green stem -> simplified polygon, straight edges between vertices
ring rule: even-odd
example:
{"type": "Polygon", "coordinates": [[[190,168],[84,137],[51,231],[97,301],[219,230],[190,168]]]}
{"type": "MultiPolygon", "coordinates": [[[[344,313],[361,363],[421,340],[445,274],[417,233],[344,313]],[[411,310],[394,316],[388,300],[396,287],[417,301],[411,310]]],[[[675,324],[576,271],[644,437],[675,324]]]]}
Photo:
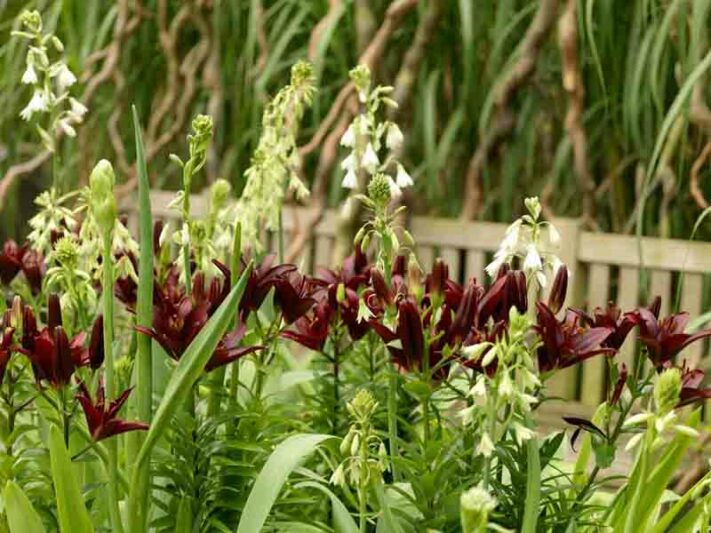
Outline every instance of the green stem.
{"type": "Polygon", "coordinates": [[[388,390],[388,397],[387,402],[389,449],[390,453],[390,467],[394,481],[398,480],[396,465],[397,460],[399,455],[398,450],[397,408],[397,398],[398,376],[396,364],[392,362],[390,364],[390,376],[388,390]]]}
{"type": "MultiPolygon", "coordinates": [[[[103,278],[102,291],[104,320],[103,325],[105,361],[105,378],[106,396],[109,400],[116,396],[116,388],[114,372],[113,345],[113,320],[114,316],[113,303],[113,260],[111,248],[111,234],[104,235],[103,266],[103,278]]],[[[123,533],[123,527],[120,516],[118,501],[119,482],[118,482],[117,439],[109,439],[106,445],[108,452],[108,467],[109,481],[108,486],[109,512],[113,532],[123,533]]]]}
{"type": "Polygon", "coordinates": [[[541,474],[541,468],[538,441],[536,437],[532,437],[527,442],[527,485],[523,524],[522,523],[521,533],[535,533],[538,519],[540,502],[541,474]]]}

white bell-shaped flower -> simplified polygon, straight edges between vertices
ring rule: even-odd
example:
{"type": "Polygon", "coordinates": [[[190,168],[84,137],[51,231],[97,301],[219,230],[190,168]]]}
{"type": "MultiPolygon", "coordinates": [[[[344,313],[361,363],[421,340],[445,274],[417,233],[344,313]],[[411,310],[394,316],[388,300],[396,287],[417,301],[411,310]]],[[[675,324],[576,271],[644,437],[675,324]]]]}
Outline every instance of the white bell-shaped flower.
{"type": "Polygon", "coordinates": [[[20,113],[21,118],[26,121],[29,121],[35,112],[46,112],[48,109],[48,100],[44,91],[39,90],[35,90],[32,97],[29,102],[20,113]]]}
{"type": "Polygon", "coordinates": [[[24,84],[33,85],[38,82],[38,77],[36,72],[32,64],[28,63],[25,71],[20,81],[24,84]]]}
{"type": "Polygon", "coordinates": [[[77,79],[73,72],[63,63],[58,69],[56,75],[56,79],[59,92],[64,92],[67,88],[71,87],[75,82],[76,84],[77,79]]]}
{"type": "Polygon", "coordinates": [[[342,187],[349,189],[357,189],[358,185],[357,175],[353,169],[349,169],[346,174],[342,182],[342,187]]]}
{"type": "Polygon", "coordinates": [[[398,126],[394,123],[390,123],[387,130],[386,139],[386,144],[387,148],[393,151],[398,151],[402,146],[404,139],[402,132],[398,126]]]}
{"type": "Polygon", "coordinates": [[[340,140],[340,145],[349,148],[353,148],[355,144],[355,134],[353,124],[351,124],[347,129],[343,135],[340,140]]]}
{"type": "Polygon", "coordinates": [[[361,159],[361,163],[362,167],[366,169],[369,173],[373,174],[376,170],[380,163],[377,155],[372,145],[372,143],[368,143],[366,147],[365,151],[361,159]]]}
{"type": "Polygon", "coordinates": [[[411,187],[414,183],[411,176],[407,172],[404,168],[402,164],[398,164],[397,167],[396,180],[395,180],[398,187],[402,188],[411,187]]]}
{"type": "Polygon", "coordinates": [[[71,112],[75,115],[81,118],[86,114],[88,110],[87,107],[78,100],[70,96],[69,100],[71,112]]]}

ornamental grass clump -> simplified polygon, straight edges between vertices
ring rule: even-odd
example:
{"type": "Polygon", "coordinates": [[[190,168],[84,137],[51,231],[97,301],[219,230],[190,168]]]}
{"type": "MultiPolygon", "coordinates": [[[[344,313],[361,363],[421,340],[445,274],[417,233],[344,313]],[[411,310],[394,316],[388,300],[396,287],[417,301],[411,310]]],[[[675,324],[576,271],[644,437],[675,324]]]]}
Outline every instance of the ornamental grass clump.
{"type": "Polygon", "coordinates": [[[525,214],[510,227],[484,279],[455,280],[445,260],[419,263],[414,240],[401,224],[398,190],[411,184],[394,158],[380,156],[404,142],[397,126],[374,118],[390,92],[372,84],[368,70],[360,66],[351,73],[363,107],[342,141],[351,151],[345,186],[356,176],[365,215],[349,254],[339,265],[310,273],[265,250],[257,235],[280,231],[281,210],[289,187],[300,189],[296,144],[298,123],[314,89],[310,65],[299,63],[292,71],[292,83],[270,103],[249,175],[249,186],[237,200],[227,181],[216,181],[209,190],[210,205],[204,218],[192,213],[193,178],[207,163],[215,127],[205,114],[193,120],[187,161],[178,160],[184,182],[177,201],[178,231],[153,223],[147,169],[137,111],[134,116],[139,192],[138,233],[132,236],[121,218],[117,184],[123,178],[106,159],[97,162],[82,193],[42,192],[27,243],[6,242],[0,253],[0,485],[0,528],[15,533],[30,531],[291,531],[386,532],[449,531],[707,531],[711,513],[708,468],[676,491],[672,483],[686,454],[703,440],[702,403],[711,396],[703,371],[685,360],[683,349],[711,335],[711,330],[686,332],[687,314],[660,315],[660,303],[623,311],[612,304],[589,311],[564,307],[571,274],[557,256],[560,237],[534,197],[524,200],[525,214]],[[572,411],[553,429],[540,423],[542,413],[555,401],[548,385],[560,372],[594,358],[606,361],[606,396],[589,418],[572,411]],[[632,365],[619,361],[620,346],[632,334],[641,340],[632,365]]]}

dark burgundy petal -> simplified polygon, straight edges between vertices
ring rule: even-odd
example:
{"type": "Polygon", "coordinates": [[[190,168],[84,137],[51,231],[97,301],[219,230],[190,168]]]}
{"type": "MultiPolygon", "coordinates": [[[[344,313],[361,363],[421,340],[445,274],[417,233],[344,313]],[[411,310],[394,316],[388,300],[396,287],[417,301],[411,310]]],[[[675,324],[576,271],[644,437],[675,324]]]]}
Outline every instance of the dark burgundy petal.
{"type": "Polygon", "coordinates": [[[89,359],[90,367],[94,370],[100,368],[103,363],[105,355],[104,350],[103,321],[103,316],[99,315],[95,321],[92,330],[89,347],[89,359]]]}
{"type": "Polygon", "coordinates": [[[56,294],[50,294],[48,298],[47,325],[51,332],[57,327],[61,327],[63,325],[62,318],[60,302],[59,296],[56,294]]]}
{"type": "Polygon", "coordinates": [[[408,368],[421,365],[424,354],[424,334],[419,311],[415,303],[410,299],[405,299],[398,306],[397,334],[402,344],[403,353],[406,360],[408,368]]]}
{"type": "Polygon", "coordinates": [[[548,305],[553,313],[557,313],[563,307],[567,293],[568,279],[568,269],[563,265],[558,268],[552,286],[548,301],[548,305]]]}
{"type": "Polygon", "coordinates": [[[609,401],[610,405],[615,405],[618,403],[628,376],[628,370],[626,364],[623,362],[619,368],[618,378],[609,401]]]}

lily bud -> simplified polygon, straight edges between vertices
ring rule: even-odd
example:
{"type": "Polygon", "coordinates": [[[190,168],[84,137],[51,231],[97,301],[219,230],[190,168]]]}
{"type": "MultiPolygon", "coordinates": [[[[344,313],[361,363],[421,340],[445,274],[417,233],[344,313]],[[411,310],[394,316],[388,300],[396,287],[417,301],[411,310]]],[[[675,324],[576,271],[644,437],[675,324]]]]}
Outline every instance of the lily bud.
{"type": "Polygon", "coordinates": [[[22,326],[23,310],[23,306],[22,302],[21,297],[16,295],[13,299],[11,308],[6,316],[4,327],[6,328],[10,327],[16,330],[20,330],[22,326]]]}
{"type": "Polygon", "coordinates": [[[50,294],[48,298],[48,312],[47,325],[52,332],[56,327],[61,327],[63,323],[62,319],[60,301],[58,294],[50,294]]]}
{"type": "Polygon", "coordinates": [[[103,321],[103,316],[99,315],[95,321],[92,330],[89,347],[89,357],[90,367],[94,370],[100,368],[103,363],[105,355],[104,350],[103,321]]]}
{"type": "Polygon", "coordinates": [[[444,290],[446,283],[449,278],[448,273],[448,266],[441,258],[437,258],[433,264],[430,282],[430,292],[435,295],[441,296],[444,290]]]}
{"type": "Polygon", "coordinates": [[[548,306],[555,315],[562,307],[566,299],[568,280],[568,269],[563,265],[558,268],[555,276],[548,302],[548,306]]]}
{"type": "Polygon", "coordinates": [[[648,308],[653,315],[657,318],[659,318],[659,316],[661,308],[661,296],[656,296],[648,308]]]}
{"type": "Polygon", "coordinates": [[[388,304],[392,304],[392,296],[388,288],[382,272],[376,268],[371,268],[371,283],[376,294],[380,299],[388,304]]]}
{"type": "Polygon", "coordinates": [[[108,239],[113,231],[117,214],[117,208],[113,190],[115,182],[115,176],[113,168],[110,162],[104,159],[97,163],[90,176],[90,208],[93,216],[104,238],[108,239]]]}

